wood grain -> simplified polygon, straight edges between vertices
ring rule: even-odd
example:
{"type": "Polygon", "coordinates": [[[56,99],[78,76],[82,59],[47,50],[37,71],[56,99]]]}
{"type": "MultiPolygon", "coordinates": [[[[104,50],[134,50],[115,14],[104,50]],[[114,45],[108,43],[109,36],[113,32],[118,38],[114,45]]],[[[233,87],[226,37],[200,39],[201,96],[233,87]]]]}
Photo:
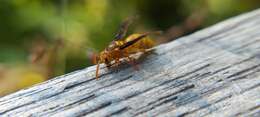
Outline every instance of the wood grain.
{"type": "Polygon", "coordinates": [[[163,116],[161,117],[170,116],[228,116],[260,116],[260,10],[256,10],[230,19],[172,42],[155,47],[154,52],[146,56],[139,64],[140,70],[136,71],[130,66],[126,64],[121,66],[119,71],[115,71],[107,70],[104,66],[101,70],[101,76],[99,80],[95,80],[95,66],[73,72],[53,79],[27,89],[22,90],[7,96],[0,98],[0,112],[1,116],[48,116],[67,117],[88,116],[92,117],[103,116],[163,116]]]}

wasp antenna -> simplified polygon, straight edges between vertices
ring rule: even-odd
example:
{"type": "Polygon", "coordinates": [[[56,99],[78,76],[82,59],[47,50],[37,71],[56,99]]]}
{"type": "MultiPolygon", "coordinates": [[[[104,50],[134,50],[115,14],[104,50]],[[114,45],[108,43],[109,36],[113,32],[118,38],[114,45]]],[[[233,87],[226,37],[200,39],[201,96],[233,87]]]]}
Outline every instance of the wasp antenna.
{"type": "Polygon", "coordinates": [[[95,64],[97,63],[97,60],[96,60],[98,56],[97,52],[91,48],[87,48],[86,53],[86,57],[87,57],[89,61],[90,59],[92,63],[95,64]]]}
{"type": "Polygon", "coordinates": [[[97,55],[95,54],[94,53],[91,57],[92,62],[93,64],[97,64],[97,55]]]}

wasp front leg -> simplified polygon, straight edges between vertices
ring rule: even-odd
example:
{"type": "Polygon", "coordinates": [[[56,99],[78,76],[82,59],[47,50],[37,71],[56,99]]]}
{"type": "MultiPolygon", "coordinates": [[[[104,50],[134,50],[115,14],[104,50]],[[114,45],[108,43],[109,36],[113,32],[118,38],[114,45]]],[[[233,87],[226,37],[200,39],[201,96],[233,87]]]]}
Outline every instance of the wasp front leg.
{"type": "Polygon", "coordinates": [[[100,63],[98,61],[96,68],[96,79],[100,78],[99,77],[99,73],[100,63]]]}

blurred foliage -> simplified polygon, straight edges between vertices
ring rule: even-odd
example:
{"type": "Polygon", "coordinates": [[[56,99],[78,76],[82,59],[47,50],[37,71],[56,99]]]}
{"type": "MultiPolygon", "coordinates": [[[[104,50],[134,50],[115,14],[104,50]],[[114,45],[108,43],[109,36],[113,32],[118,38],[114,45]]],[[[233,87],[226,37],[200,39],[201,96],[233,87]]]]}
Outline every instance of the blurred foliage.
{"type": "Polygon", "coordinates": [[[201,28],[206,27],[229,17],[258,8],[260,5],[260,1],[256,0],[183,0],[179,1],[169,0],[131,0],[127,1],[117,0],[0,0],[0,37],[1,41],[0,46],[0,82],[1,86],[0,95],[8,93],[31,85],[46,80],[55,76],[69,72],[89,66],[91,63],[87,56],[87,50],[92,49],[98,51],[102,50],[113,38],[121,21],[129,16],[138,15],[139,19],[130,28],[130,32],[139,31],[164,30],[166,33],[163,38],[159,38],[157,42],[166,42],[178,37],[195,31],[201,28]],[[54,44],[61,40],[61,46],[54,44]],[[35,57],[39,59],[31,60],[35,57]]]}

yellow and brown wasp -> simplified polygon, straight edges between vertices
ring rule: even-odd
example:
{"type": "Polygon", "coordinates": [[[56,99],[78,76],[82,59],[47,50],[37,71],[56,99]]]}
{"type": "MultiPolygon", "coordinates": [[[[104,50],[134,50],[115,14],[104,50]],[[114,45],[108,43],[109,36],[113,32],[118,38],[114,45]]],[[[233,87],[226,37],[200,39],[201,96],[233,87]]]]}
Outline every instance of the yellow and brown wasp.
{"type": "Polygon", "coordinates": [[[160,31],[150,32],[140,33],[132,34],[125,38],[125,36],[127,32],[129,26],[132,21],[132,18],[129,18],[122,22],[116,35],[113,41],[102,51],[97,55],[94,56],[94,64],[97,64],[96,69],[96,79],[98,79],[99,71],[99,67],[101,63],[105,63],[108,68],[112,66],[112,62],[114,61],[113,65],[119,65],[120,63],[120,59],[122,58],[124,58],[129,61],[127,62],[133,63],[135,59],[129,55],[134,54],[140,52],[146,52],[147,49],[152,48],[155,44],[155,43],[148,35],[152,34],[161,33],[160,31]]]}

